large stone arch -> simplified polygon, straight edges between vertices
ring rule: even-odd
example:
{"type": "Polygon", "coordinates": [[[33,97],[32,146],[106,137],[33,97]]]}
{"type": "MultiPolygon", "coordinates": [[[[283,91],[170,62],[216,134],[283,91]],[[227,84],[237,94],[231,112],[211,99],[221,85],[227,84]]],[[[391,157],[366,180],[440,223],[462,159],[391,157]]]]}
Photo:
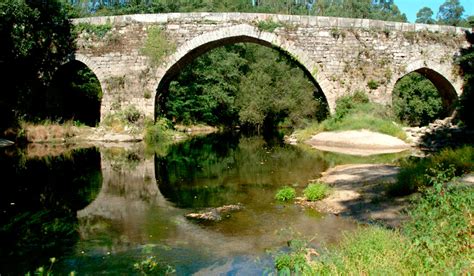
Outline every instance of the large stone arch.
{"type": "MultiPolygon", "coordinates": [[[[74,53],[76,54],[72,55],[55,70],[53,79],[65,69],[72,66],[79,65],[85,67],[91,71],[95,76],[99,82],[100,87],[103,96],[107,94],[105,93],[104,78],[105,75],[97,64],[91,59],[84,55],[78,53],[74,53]]],[[[103,104],[101,99],[100,104],[98,117],[99,123],[102,119],[103,110],[103,104]]]]}
{"type": "Polygon", "coordinates": [[[415,72],[420,74],[430,80],[438,90],[443,101],[443,106],[448,112],[448,114],[452,114],[455,108],[455,103],[458,99],[462,92],[462,85],[453,77],[451,72],[452,66],[444,66],[441,64],[429,61],[418,60],[407,65],[406,68],[405,73],[397,76],[396,81],[394,85],[401,79],[408,74],[415,72]]]}
{"type": "MultiPolygon", "coordinates": [[[[159,81],[156,91],[161,91],[167,87],[172,79],[190,62],[211,49],[230,44],[246,42],[255,43],[264,46],[278,49],[293,58],[326,99],[330,110],[334,110],[335,106],[335,96],[331,95],[327,80],[319,65],[309,58],[303,50],[299,49],[290,41],[273,33],[262,31],[255,27],[245,24],[222,28],[216,31],[205,33],[190,40],[180,46],[175,53],[166,60],[163,66],[158,69],[156,77],[159,81]]],[[[157,94],[154,99],[157,101],[157,94]]]]}

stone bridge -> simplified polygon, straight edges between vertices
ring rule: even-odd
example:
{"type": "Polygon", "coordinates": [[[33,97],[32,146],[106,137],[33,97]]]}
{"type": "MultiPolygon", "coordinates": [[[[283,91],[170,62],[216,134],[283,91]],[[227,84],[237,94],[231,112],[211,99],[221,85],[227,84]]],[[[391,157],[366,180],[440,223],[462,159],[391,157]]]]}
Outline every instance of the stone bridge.
{"type": "Polygon", "coordinates": [[[396,82],[406,74],[416,71],[430,79],[439,90],[446,106],[450,106],[462,92],[462,80],[453,61],[461,48],[467,46],[463,28],[447,26],[401,23],[362,19],[239,13],[175,13],[170,14],[146,14],[76,19],[73,23],[85,26],[78,38],[78,48],[74,59],[83,63],[93,71],[100,81],[103,92],[101,118],[132,105],[138,108],[144,115],[154,118],[157,95],[166,92],[170,82],[190,61],[209,50],[223,45],[242,42],[249,42],[279,49],[297,61],[300,67],[324,95],[331,110],[335,109],[335,101],[339,96],[365,89],[373,101],[389,105],[392,100],[392,91],[396,82]],[[155,51],[164,55],[160,58],[152,58],[143,50],[148,41],[155,51]],[[151,40],[150,30],[158,27],[161,31],[158,36],[151,40]],[[94,33],[92,24],[105,29],[105,34],[94,33]]]}

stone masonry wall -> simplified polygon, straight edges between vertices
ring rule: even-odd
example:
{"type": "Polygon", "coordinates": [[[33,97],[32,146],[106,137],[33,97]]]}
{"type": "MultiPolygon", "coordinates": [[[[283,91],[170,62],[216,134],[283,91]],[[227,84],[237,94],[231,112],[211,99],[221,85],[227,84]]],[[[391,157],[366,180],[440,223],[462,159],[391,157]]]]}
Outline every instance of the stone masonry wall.
{"type": "Polygon", "coordinates": [[[76,59],[86,64],[99,78],[103,91],[101,119],[109,114],[133,105],[149,118],[154,116],[156,90],[162,80],[167,81],[197,55],[209,49],[226,43],[253,42],[268,46],[275,46],[284,50],[301,64],[320,86],[328,101],[331,110],[335,109],[335,100],[342,95],[364,89],[374,101],[387,104],[391,104],[391,94],[396,81],[408,73],[422,69],[432,81],[444,85],[460,96],[462,81],[453,62],[461,47],[467,46],[464,36],[465,29],[447,26],[400,23],[361,19],[260,14],[228,13],[180,13],[178,14],[152,14],[86,18],[73,20],[75,24],[86,23],[97,25],[112,24],[112,29],[102,38],[83,32],[79,37],[76,59]],[[141,51],[147,38],[148,30],[152,26],[160,26],[172,44],[176,45],[176,50],[163,58],[159,64],[153,65],[141,51]],[[259,22],[273,21],[276,28],[264,30],[259,22]]]}

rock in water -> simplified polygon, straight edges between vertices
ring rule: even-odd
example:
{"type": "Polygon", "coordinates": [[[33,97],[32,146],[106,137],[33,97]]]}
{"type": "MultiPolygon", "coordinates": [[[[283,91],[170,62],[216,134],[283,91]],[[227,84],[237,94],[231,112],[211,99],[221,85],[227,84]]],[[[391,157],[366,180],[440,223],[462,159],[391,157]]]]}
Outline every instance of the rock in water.
{"type": "Polygon", "coordinates": [[[218,221],[222,220],[223,216],[224,215],[231,212],[239,211],[243,208],[241,204],[236,204],[238,205],[225,205],[220,207],[208,209],[202,212],[194,213],[190,213],[185,215],[186,218],[204,221],[218,221]]]}

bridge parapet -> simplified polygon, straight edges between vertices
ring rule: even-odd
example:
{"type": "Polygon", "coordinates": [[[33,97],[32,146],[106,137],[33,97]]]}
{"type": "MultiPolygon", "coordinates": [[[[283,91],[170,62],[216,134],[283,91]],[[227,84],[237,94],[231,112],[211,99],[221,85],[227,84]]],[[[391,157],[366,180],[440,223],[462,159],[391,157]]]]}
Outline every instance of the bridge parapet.
{"type": "Polygon", "coordinates": [[[152,14],[140,14],[113,16],[104,16],[74,19],[74,23],[107,24],[105,23],[119,24],[136,22],[141,23],[151,23],[166,24],[176,22],[197,22],[201,21],[214,22],[254,22],[270,20],[275,22],[322,27],[373,29],[409,32],[418,31],[425,31],[445,33],[454,33],[461,34],[470,28],[431,24],[407,23],[386,21],[367,19],[332,17],[271,14],[255,13],[219,13],[199,12],[197,13],[174,13],[152,14]]]}

